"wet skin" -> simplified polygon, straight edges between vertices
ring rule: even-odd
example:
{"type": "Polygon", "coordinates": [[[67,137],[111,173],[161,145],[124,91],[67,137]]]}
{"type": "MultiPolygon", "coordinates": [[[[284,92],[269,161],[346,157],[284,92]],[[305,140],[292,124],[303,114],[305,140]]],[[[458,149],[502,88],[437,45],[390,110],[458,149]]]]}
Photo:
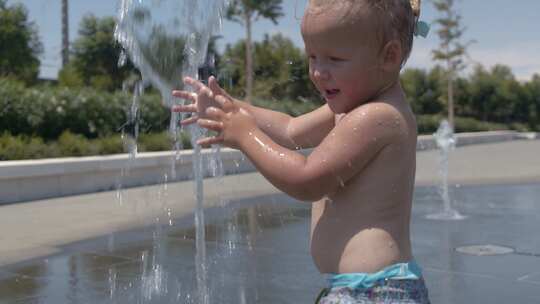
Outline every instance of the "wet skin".
{"type": "MultiPolygon", "coordinates": [[[[297,199],[312,202],[311,252],[315,263],[322,273],[374,272],[392,264],[412,259],[409,228],[416,160],[416,122],[398,81],[401,59],[400,46],[393,40],[382,47],[366,45],[367,39],[351,40],[348,35],[339,34],[344,29],[336,22],[343,12],[334,12],[328,17],[318,14],[319,22],[313,22],[309,7],[303,21],[302,32],[310,62],[310,77],[326,100],[327,104],[310,113],[294,118],[284,114],[256,107],[233,98],[220,88],[214,78],[210,78],[208,87],[193,79],[185,79],[186,84],[192,86],[195,92],[175,91],[172,95],[192,101],[189,105],[174,107],[174,111],[195,113],[184,124],[196,123],[205,128],[216,131],[218,135],[199,140],[199,144],[220,144],[242,150],[264,177],[280,190],[297,199]],[[315,148],[307,158],[295,150],[310,147],[315,148]]],[[[371,30],[369,22],[359,22],[348,33],[364,31],[366,37],[371,30]]]]}

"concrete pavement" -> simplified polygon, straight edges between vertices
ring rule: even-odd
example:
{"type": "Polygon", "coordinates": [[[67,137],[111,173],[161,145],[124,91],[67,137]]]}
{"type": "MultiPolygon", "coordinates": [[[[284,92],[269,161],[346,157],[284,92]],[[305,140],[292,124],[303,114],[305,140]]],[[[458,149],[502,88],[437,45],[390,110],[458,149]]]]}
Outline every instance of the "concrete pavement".
{"type": "MultiPolygon", "coordinates": [[[[165,223],[192,213],[195,205],[192,182],[181,182],[177,183],[130,189],[119,192],[115,191],[0,206],[0,266],[3,266],[60,252],[59,246],[73,242],[107,234],[113,231],[122,231],[148,225],[156,222],[165,223]]],[[[507,142],[467,146],[458,148],[451,154],[449,178],[451,184],[487,184],[540,182],[540,140],[518,140],[507,142]]],[[[279,192],[258,173],[249,173],[208,180],[205,183],[206,206],[214,206],[225,203],[230,198],[240,199],[275,193],[279,192]]],[[[418,153],[417,176],[417,186],[423,186],[438,184],[438,151],[422,151],[418,153]]]]}

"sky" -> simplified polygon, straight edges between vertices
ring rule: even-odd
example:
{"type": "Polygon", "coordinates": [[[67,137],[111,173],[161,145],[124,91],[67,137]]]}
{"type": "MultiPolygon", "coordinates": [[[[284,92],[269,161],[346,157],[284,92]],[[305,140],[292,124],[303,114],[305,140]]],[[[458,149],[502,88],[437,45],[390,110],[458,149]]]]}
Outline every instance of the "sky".
{"type": "MultiPolygon", "coordinates": [[[[524,81],[529,80],[534,73],[540,73],[540,0],[457,0],[457,8],[462,16],[466,31],[463,37],[464,41],[476,41],[469,48],[470,66],[479,63],[487,67],[491,67],[496,64],[504,64],[511,67],[517,78],[524,81]]],[[[40,38],[44,46],[44,52],[41,57],[42,64],[40,76],[46,78],[55,78],[61,65],[61,0],[8,0],[8,4],[21,3],[27,7],[30,19],[38,26],[40,38]]],[[[265,33],[280,33],[292,39],[299,47],[304,48],[300,32],[300,20],[307,0],[283,0],[283,8],[285,16],[280,19],[278,25],[262,19],[255,24],[253,32],[255,40],[260,40],[265,33]]],[[[85,14],[93,14],[99,17],[108,16],[116,16],[119,0],[69,0],[70,41],[73,42],[77,37],[78,25],[85,14]]],[[[434,25],[430,34],[426,39],[417,37],[413,51],[405,68],[431,68],[434,64],[430,53],[439,43],[434,25]]],[[[218,44],[221,49],[228,43],[233,43],[244,37],[246,31],[238,24],[224,21],[221,33],[223,37],[218,44]]],[[[422,20],[432,23],[438,16],[431,3],[426,0],[423,3],[422,20]]],[[[139,0],[143,1],[157,1],[155,0],[139,0]]]]}

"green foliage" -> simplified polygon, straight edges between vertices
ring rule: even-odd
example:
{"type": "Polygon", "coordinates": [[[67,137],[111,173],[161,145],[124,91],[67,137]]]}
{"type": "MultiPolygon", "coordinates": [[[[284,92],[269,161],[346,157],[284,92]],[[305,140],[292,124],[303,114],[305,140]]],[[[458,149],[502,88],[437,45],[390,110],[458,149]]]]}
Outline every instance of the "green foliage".
{"type": "Polygon", "coordinates": [[[36,138],[23,135],[13,136],[7,132],[0,135],[0,161],[10,160],[33,159],[52,157],[56,156],[59,154],[55,146],[45,144],[41,138],[36,138]]]}
{"type": "Polygon", "coordinates": [[[441,112],[445,108],[441,100],[442,93],[440,88],[442,82],[440,78],[441,77],[440,68],[436,68],[429,72],[429,73],[424,70],[418,69],[408,69],[403,72],[401,76],[401,82],[406,95],[414,112],[424,114],[436,114],[441,112]]]}
{"type": "Polygon", "coordinates": [[[79,72],[74,66],[72,63],[69,63],[60,70],[58,76],[58,83],[60,86],[74,88],[80,88],[84,86],[84,82],[83,77],[79,72]]]}
{"type": "Polygon", "coordinates": [[[99,154],[99,149],[97,145],[92,145],[84,136],[72,133],[68,131],[64,131],[58,139],[58,143],[60,155],[67,155],[76,157],[81,156],[94,155],[99,154]]]}
{"type": "Polygon", "coordinates": [[[301,102],[288,100],[275,100],[255,99],[253,103],[254,105],[265,108],[285,113],[295,117],[305,114],[314,110],[321,105],[306,100],[301,102]]]}
{"type": "Polygon", "coordinates": [[[185,59],[186,61],[184,50],[186,42],[186,37],[179,37],[169,36],[165,28],[161,26],[154,26],[150,35],[149,41],[138,41],[142,53],[155,73],[161,76],[164,81],[171,87],[177,87],[181,86],[182,73],[182,69],[185,59]]]}
{"type": "MultiPolygon", "coordinates": [[[[27,88],[18,82],[0,78],[0,130],[9,130],[11,134],[18,135],[22,134],[33,135],[49,140],[57,139],[65,130],[69,130],[73,133],[83,135],[88,138],[106,137],[119,132],[119,128],[127,119],[126,111],[131,106],[132,96],[123,92],[110,93],[100,92],[87,88],[77,89],[42,87],[27,88]]],[[[142,133],[151,132],[160,132],[167,129],[170,113],[161,103],[161,98],[155,94],[147,94],[140,99],[140,108],[141,116],[139,124],[142,133]]]]}
{"type": "Polygon", "coordinates": [[[245,57],[245,87],[246,99],[249,103],[253,97],[254,75],[252,44],[252,26],[253,22],[257,21],[260,17],[269,19],[275,24],[277,24],[277,19],[283,15],[281,4],[282,4],[282,0],[231,0],[226,13],[226,18],[239,23],[244,26],[246,33],[244,59],[245,57]]]}
{"type": "MultiPolygon", "coordinates": [[[[442,16],[434,21],[440,26],[437,32],[440,39],[440,47],[432,51],[433,59],[437,61],[442,61],[446,66],[445,78],[447,82],[446,101],[446,108],[450,125],[454,127],[455,106],[454,97],[455,80],[458,72],[465,68],[466,65],[464,59],[467,54],[467,48],[473,41],[463,43],[461,39],[465,29],[461,24],[462,19],[455,6],[456,0],[431,0],[436,9],[442,16]]],[[[458,95],[460,94],[458,89],[458,95]]]]}
{"type": "MultiPolygon", "coordinates": [[[[307,59],[303,51],[295,46],[293,42],[280,34],[270,36],[266,35],[262,41],[254,43],[254,73],[257,81],[254,92],[255,99],[300,100],[308,100],[320,104],[322,100],[310,80],[308,73],[308,64],[307,59]]],[[[245,41],[241,40],[232,46],[228,45],[222,59],[220,74],[229,81],[222,84],[235,96],[243,96],[243,90],[241,85],[245,80],[245,50],[244,45],[245,41]]]]}
{"type": "Polygon", "coordinates": [[[78,87],[81,77],[84,85],[93,87],[97,89],[111,91],[122,88],[123,81],[132,74],[137,72],[129,61],[120,68],[118,64],[121,52],[121,48],[114,38],[115,19],[111,17],[98,18],[92,15],[86,15],[81,22],[79,32],[79,38],[74,42],[72,56],[70,64],[63,69],[69,69],[69,71],[61,71],[61,84],[68,86],[72,84],[78,87]]]}
{"type": "MultiPolygon", "coordinates": [[[[456,132],[479,132],[486,131],[507,130],[509,129],[508,125],[492,123],[480,121],[473,118],[457,117],[455,123],[455,128],[456,132]]],[[[439,126],[441,121],[446,118],[442,115],[417,115],[418,134],[430,135],[436,132],[439,126]]]]}
{"type": "Polygon", "coordinates": [[[520,84],[514,77],[511,71],[507,66],[497,65],[487,72],[483,67],[477,66],[471,76],[467,86],[467,92],[468,102],[473,117],[486,121],[493,121],[503,123],[509,123],[515,121],[527,121],[531,118],[531,108],[534,104],[534,100],[529,100],[525,87],[520,84]]]}
{"type": "Polygon", "coordinates": [[[33,22],[28,21],[28,13],[25,7],[21,4],[16,4],[8,7],[6,0],[0,0],[0,77],[11,77],[23,81],[29,85],[36,82],[39,71],[40,62],[38,57],[42,51],[42,45],[39,39],[37,30],[33,22]]]}
{"type": "MultiPolygon", "coordinates": [[[[163,132],[159,133],[155,133],[141,134],[138,139],[138,143],[139,151],[144,152],[163,151],[167,151],[172,149],[174,144],[173,140],[171,136],[168,132],[163,132]]],[[[189,133],[183,131],[180,135],[180,139],[183,149],[192,149],[189,133]]]]}
{"type": "Polygon", "coordinates": [[[462,18],[455,8],[455,0],[433,0],[432,2],[436,10],[441,13],[442,17],[436,19],[435,23],[439,25],[437,33],[441,41],[440,48],[433,50],[433,58],[436,60],[442,61],[448,64],[447,69],[453,73],[462,69],[465,67],[463,59],[467,52],[467,45],[470,43],[462,43],[461,38],[465,30],[465,29],[461,24],[462,18]]]}
{"type": "Polygon", "coordinates": [[[283,14],[281,5],[283,0],[232,0],[227,10],[226,14],[226,18],[232,21],[240,23],[245,25],[245,18],[253,18],[257,19],[260,17],[271,20],[274,24],[277,24],[277,19],[283,16],[283,14]]]}
{"type": "MultiPolygon", "coordinates": [[[[120,135],[113,135],[96,139],[88,139],[83,136],[75,134],[65,130],[58,139],[45,142],[42,138],[33,136],[21,135],[13,136],[8,131],[0,135],[0,161],[13,160],[36,159],[66,157],[75,157],[127,153],[122,139],[120,135]]],[[[138,147],[140,152],[157,151],[170,151],[173,145],[172,141],[166,132],[142,135],[138,140],[138,147]]],[[[181,135],[184,149],[191,149],[189,135],[183,132],[181,135]]]]}

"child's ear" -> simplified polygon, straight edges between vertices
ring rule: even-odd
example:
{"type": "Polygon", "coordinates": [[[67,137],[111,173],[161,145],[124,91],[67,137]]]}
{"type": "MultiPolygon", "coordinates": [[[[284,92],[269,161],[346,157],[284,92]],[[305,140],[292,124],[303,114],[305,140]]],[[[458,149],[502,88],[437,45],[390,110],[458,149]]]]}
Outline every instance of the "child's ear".
{"type": "Polygon", "coordinates": [[[397,40],[390,40],[385,46],[381,54],[382,56],[382,68],[387,71],[393,71],[397,68],[398,70],[401,66],[402,58],[402,50],[401,43],[397,40]]]}

